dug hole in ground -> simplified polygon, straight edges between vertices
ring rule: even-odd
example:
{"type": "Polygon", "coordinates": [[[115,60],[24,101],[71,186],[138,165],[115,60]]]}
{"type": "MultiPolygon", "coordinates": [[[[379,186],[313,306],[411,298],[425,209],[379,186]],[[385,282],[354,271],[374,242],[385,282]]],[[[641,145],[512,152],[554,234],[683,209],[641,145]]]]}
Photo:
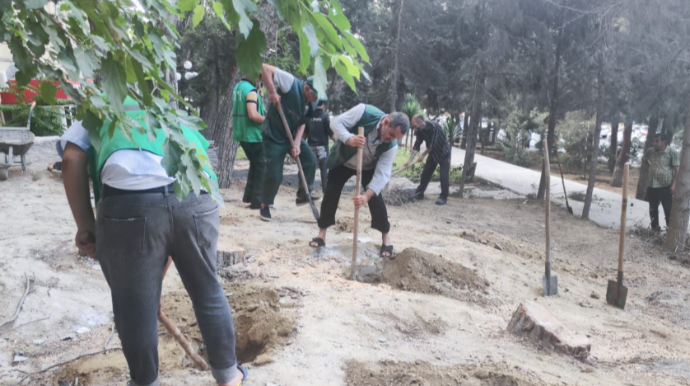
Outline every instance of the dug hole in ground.
{"type": "MultiPolygon", "coordinates": [[[[447,206],[437,207],[432,193],[422,202],[388,207],[396,258],[385,261],[377,257],[381,234],[369,227],[369,210],[361,210],[358,282],[348,281],[351,260],[353,207],[349,193],[342,194],[337,225],[330,229],[326,248],[315,251],[307,243],[318,231],[308,207],[295,208],[296,169],[288,165],[286,181],[278,195],[271,223],[262,222],[240,199],[248,163],[238,160],[235,185],[222,193],[229,200],[221,210],[220,250],[225,264],[218,270],[235,318],[238,357],[249,366],[248,386],[355,385],[481,385],[485,386],[578,385],[690,385],[690,316],[687,267],[640,237],[628,237],[625,268],[628,297],[624,312],[605,303],[607,281],[616,277],[618,233],[580,220],[554,205],[552,221],[553,274],[558,275],[559,296],[541,297],[544,268],[544,203],[526,199],[449,198],[447,206]],[[592,348],[587,358],[574,358],[505,330],[515,311],[528,300],[546,307],[569,331],[587,338],[592,348]]],[[[120,346],[116,333],[111,339],[112,319],[109,290],[97,263],[78,254],[73,243],[75,229],[60,179],[45,168],[55,160],[53,143],[37,143],[28,156],[29,170],[25,175],[14,169],[10,179],[0,183],[0,323],[13,317],[24,292],[27,274],[32,287],[15,322],[0,329],[0,385],[14,385],[27,375],[79,356],[120,346]]],[[[116,350],[68,363],[24,380],[23,385],[118,385],[128,382],[127,366],[121,352],[116,350]]],[[[160,327],[160,376],[162,385],[213,385],[210,373],[199,371],[173,338],[160,327]]],[[[194,314],[177,272],[172,267],[164,281],[163,310],[205,356],[194,314]]],[[[474,186],[478,197],[508,197],[492,187],[474,186]]]]}

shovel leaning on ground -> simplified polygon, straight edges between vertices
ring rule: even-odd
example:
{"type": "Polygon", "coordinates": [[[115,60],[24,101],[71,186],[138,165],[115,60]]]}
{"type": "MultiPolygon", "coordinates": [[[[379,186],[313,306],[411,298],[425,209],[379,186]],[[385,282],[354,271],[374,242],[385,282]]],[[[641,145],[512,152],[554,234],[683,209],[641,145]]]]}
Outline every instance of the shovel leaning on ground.
{"type": "Polygon", "coordinates": [[[617,281],[609,280],[607,290],[606,297],[607,303],[621,309],[624,309],[627,297],[628,289],[623,284],[623,259],[625,239],[626,220],[627,210],[627,186],[629,170],[629,163],[624,164],[623,179],[622,205],[621,214],[619,246],[618,267],[617,281]]]}
{"type": "MultiPolygon", "coordinates": [[[[359,212],[359,208],[355,207],[354,219],[353,232],[353,247],[352,264],[351,271],[350,280],[354,280],[358,247],[358,232],[359,212]]],[[[362,165],[363,149],[358,147],[357,152],[357,166],[356,175],[355,198],[361,193],[361,175],[362,165]]],[[[363,136],[364,132],[364,128],[359,126],[358,131],[358,135],[363,136]]]]}
{"type": "MultiPolygon", "coordinates": [[[[312,199],[311,195],[303,170],[300,160],[298,155],[298,157],[293,157],[298,167],[299,175],[302,187],[308,196],[310,208],[311,208],[314,217],[317,222],[320,216],[318,210],[315,205],[312,199]]],[[[280,105],[276,105],[288,138],[292,149],[295,147],[295,143],[291,133],[287,122],[281,107],[280,105]]]]}
{"type": "Polygon", "coordinates": [[[551,256],[550,242],[550,167],[548,145],[547,140],[543,140],[543,144],[545,169],[545,221],[546,243],[546,252],[545,275],[542,280],[543,288],[543,296],[553,296],[558,294],[558,281],[557,276],[551,274],[551,263],[550,254],[551,256]]]}

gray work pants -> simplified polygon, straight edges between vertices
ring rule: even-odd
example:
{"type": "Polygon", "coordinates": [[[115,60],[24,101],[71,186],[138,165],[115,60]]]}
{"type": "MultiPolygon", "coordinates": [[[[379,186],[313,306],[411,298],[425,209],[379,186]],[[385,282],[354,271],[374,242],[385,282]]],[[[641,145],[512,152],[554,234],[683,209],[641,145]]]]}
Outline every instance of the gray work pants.
{"type": "Polygon", "coordinates": [[[163,270],[168,256],[172,258],[193,304],[199,328],[206,346],[213,377],[220,383],[227,382],[237,375],[234,330],[230,309],[216,274],[216,250],[219,231],[218,206],[205,194],[198,197],[192,193],[181,203],[173,194],[160,192],[113,195],[105,194],[98,204],[96,232],[96,254],[111,291],[115,322],[129,368],[133,386],[158,385],[158,331],[157,312],[161,294],[163,270]]]}

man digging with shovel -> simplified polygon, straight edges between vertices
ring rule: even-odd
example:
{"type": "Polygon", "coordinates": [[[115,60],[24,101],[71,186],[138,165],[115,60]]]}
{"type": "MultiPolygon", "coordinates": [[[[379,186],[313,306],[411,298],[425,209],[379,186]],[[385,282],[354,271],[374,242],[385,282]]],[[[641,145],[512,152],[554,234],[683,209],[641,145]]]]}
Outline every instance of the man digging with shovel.
{"type": "MultiPolygon", "coordinates": [[[[161,128],[155,129],[155,137],[150,140],[147,131],[132,130],[132,139],[128,138],[117,128],[109,133],[110,122],[106,120],[96,133],[89,133],[80,122],[75,122],[62,137],[64,152],[62,160],[63,180],[68,201],[77,226],[75,241],[79,249],[98,261],[110,288],[115,323],[129,368],[132,386],[158,386],[158,316],[163,276],[168,256],[172,258],[193,304],[199,328],[205,343],[212,374],[218,384],[224,386],[238,386],[248,373],[237,363],[233,322],[229,305],[216,275],[216,249],[219,230],[218,206],[206,192],[192,193],[184,200],[178,200],[173,191],[174,178],[169,177],[161,163],[165,138],[161,128]],[[96,219],[91,207],[87,167],[89,163],[97,205],[96,219]]],[[[134,100],[127,96],[123,104],[127,116],[146,129],[145,113],[134,100]]],[[[182,126],[184,136],[204,156],[208,143],[199,132],[182,126]]],[[[215,179],[215,174],[210,169],[205,172],[215,179]]]]}
{"type": "MultiPolygon", "coordinates": [[[[318,99],[327,100],[326,95],[319,96],[313,86],[313,76],[305,82],[282,70],[267,64],[263,64],[261,72],[262,79],[268,91],[271,103],[263,129],[263,143],[266,162],[266,169],[262,194],[262,203],[260,211],[260,218],[265,221],[271,221],[272,217],[270,210],[283,178],[283,169],[285,156],[289,151],[293,158],[299,157],[308,188],[312,188],[314,180],[317,160],[306,141],[302,139],[305,129],[306,120],[312,117],[316,107],[318,99]],[[292,146],[283,121],[283,116],[294,141],[294,147],[292,146]]],[[[320,198],[314,197],[299,183],[296,201],[297,206],[309,204],[320,198]]]]}
{"type": "Polygon", "coordinates": [[[390,228],[385,204],[381,192],[390,179],[392,166],[398,148],[397,141],[403,137],[409,129],[409,121],[406,115],[396,112],[387,115],[377,108],[370,105],[360,104],[331,121],[331,128],[338,140],[328,158],[327,166],[329,170],[327,183],[321,208],[321,215],[318,221],[319,234],[308,244],[315,248],[325,246],[327,228],[335,224],[335,216],[342,191],[345,184],[357,172],[357,162],[356,158],[357,148],[363,148],[362,171],[362,184],[366,189],[365,194],[359,194],[354,197],[355,208],[359,208],[368,204],[372,219],[371,227],[380,231],[382,235],[381,257],[391,257],[393,250],[389,234],[390,228]],[[364,136],[356,135],[359,127],[364,127],[364,136]]]}

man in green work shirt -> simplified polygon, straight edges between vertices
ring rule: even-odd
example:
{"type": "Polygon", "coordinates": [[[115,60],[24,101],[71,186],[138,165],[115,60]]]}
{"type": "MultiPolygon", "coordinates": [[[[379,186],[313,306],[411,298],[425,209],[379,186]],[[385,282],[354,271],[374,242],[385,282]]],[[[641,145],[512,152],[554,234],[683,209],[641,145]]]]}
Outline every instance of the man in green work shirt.
{"type": "Polygon", "coordinates": [[[249,209],[260,209],[265,169],[265,161],[262,140],[262,126],[265,120],[265,111],[262,100],[255,85],[258,81],[253,83],[244,77],[235,87],[233,93],[233,139],[239,143],[250,163],[245,190],[242,201],[250,204],[249,209]]]}
{"type": "MultiPolygon", "coordinates": [[[[306,141],[302,139],[304,133],[306,120],[312,117],[319,96],[313,86],[312,76],[305,82],[288,73],[268,64],[263,64],[261,72],[262,80],[268,91],[271,103],[263,129],[263,142],[267,168],[264,180],[260,218],[265,221],[271,221],[270,207],[273,203],[283,177],[283,164],[286,155],[289,151],[292,157],[299,157],[308,186],[311,190],[314,181],[316,165],[316,158],[306,141]],[[283,111],[290,132],[294,139],[295,146],[292,149],[280,116],[279,109],[283,111]]],[[[297,206],[308,204],[310,192],[305,192],[300,183],[296,201],[297,206]]],[[[322,95],[320,99],[326,100],[326,96],[322,95]]],[[[320,198],[312,197],[313,201],[320,198]]]]}
{"type": "Polygon", "coordinates": [[[658,208],[660,201],[664,211],[667,228],[669,224],[671,213],[672,197],[675,190],[675,184],[678,176],[680,161],[678,153],[667,146],[667,141],[663,134],[656,134],[654,137],[654,143],[653,147],[647,151],[641,161],[649,164],[649,171],[647,197],[652,229],[660,231],[658,208]]]}

